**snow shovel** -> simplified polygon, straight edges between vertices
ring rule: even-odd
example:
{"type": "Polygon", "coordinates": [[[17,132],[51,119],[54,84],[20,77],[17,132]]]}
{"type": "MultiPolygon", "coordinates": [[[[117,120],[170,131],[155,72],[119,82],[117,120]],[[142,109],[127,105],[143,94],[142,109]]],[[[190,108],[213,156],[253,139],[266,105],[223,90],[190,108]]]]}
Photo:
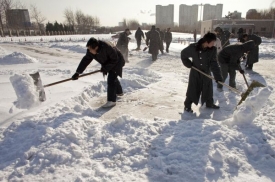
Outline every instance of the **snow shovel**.
{"type": "MultiPolygon", "coordinates": [[[[46,96],[45,93],[44,88],[47,87],[61,83],[66,82],[72,80],[72,78],[66,79],[52,83],[46,85],[42,85],[42,82],[39,72],[35,72],[37,73],[31,74],[29,75],[33,78],[34,82],[35,87],[36,85],[37,90],[39,93],[39,101],[43,102],[44,101],[46,100],[46,96]]],[[[98,71],[95,71],[88,73],[83,74],[78,77],[82,77],[90,75],[96,73],[101,72],[101,70],[96,70],[98,71]]]]}
{"type": "MultiPolygon", "coordinates": [[[[222,82],[218,81],[218,83],[224,86],[225,86],[231,90],[239,94],[241,94],[241,99],[239,103],[237,104],[239,105],[243,102],[252,91],[255,87],[265,87],[264,85],[254,80],[253,80],[251,84],[248,87],[247,91],[243,93],[240,91],[222,82]]],[[[192,66],[192,68],[204,75],[211,79],[215,81],[214,77],[211,76],[192,66]]]]}

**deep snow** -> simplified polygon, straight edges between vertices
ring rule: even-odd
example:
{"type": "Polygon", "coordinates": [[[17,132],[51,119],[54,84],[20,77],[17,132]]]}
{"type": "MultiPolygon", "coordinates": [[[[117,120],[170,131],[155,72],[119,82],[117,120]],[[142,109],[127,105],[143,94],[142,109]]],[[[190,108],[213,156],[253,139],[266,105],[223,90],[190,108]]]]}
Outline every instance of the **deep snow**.
{"type": "MultiPolygon", "coordinates": [[[[192,34],[173,33],[173,40],[169,54],[159,55],[159,59],[155,62],[151,62],[151,55],[142,51],[130,51],[129,63],[125,66],[121,82],[125,95],[119,98],[115,107],[110,109],[100,108],[106,101],[106,81],[100,73],[50,87],[45,88],[47,100],[41,103],[37,100],[37,93],[33,87],[28,74],[39,71],[44,85],[50,83],[71,77],[85,52],[85,44],[90,36],[114,42],[109,35],[101,35],[41,37],[15,38],[2,38],[0,48],[0,115],[1,132],[0,139],[0,181],[256,181],[275,181],[275,149],[274,78],[273,68],[275,65],[274,40],[263,38],[263,42],[260,46],[260,62],[255,65],[254,71],[247,71],[245,74],[250,84],[253,79],[263,83],[267,87],[254,89],[251,95],[241,105],[236,108],[241,96],[225,88],[222,93],[216,91],[214,83],[214,100],[222,107],[218,110],[212,110],[200,105],[194,106],[195,114],[183,113],[183,103],[188,82],[189,70],[182,65],[180,58],[180,52],[192,40],[192,34]]],[[[243,93],[247,88],[241,75],[237,73],[237,88],[243,93]]],[[[100,65],[93,61],[85,72],[89,72],[99,69],[100,65]]],[[[132,50],[136,46],[133,35],[128,49],[132,50]]],[[[232,38],[231,43],[236,43],[232,38]]],[[[146,46],[143,41],[142,47],[146,46]]]]}

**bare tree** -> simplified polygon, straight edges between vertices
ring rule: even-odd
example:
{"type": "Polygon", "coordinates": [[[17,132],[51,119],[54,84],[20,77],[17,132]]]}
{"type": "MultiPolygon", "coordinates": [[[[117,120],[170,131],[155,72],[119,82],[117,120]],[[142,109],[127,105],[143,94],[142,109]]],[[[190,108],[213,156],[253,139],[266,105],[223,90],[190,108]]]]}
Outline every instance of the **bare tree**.
{"type": "Polygon", "coordinates": [[[134,19],[129,19],[131,20],[127,20],[127,27],[129,27],[131,29],[136,29],[140,26],[138,21],[134,19]]]}
{"type": "Polygon", "coordinates": [[[46,19],[41,13],[38,9],[36,5],[30,5],[30,12],[31,16],[30,14],[31,19],[34,19],[35,22],[38,26],[40,31],[44,30],[43,29],[43,23],[46,19]]]}
{"type": "Polygon", "coordinates": [[[85,16],[81,10],[77,10],[75,14],[75,19],[77,26],[77,30],[79,33],[83,33],[82,32],[84,28],[83,21],[85,16]]]}
{"type": "Polygon", "coordinates": [[[64,12],[65,20],[67,24],[71,27],[73,27],[74,30],[75,27],[75,17],[74,13],[71,9],[67,8],[64,10],[64,12]]]}
{"type": "Polygon", "coordinates": [[[11,9],[12,9],[14,2],[13,0],[0,0],[0,25],[3,32],[4,28],[4,25],[8,24],[6,23],[6,19],[7,11],[11,9]]]}

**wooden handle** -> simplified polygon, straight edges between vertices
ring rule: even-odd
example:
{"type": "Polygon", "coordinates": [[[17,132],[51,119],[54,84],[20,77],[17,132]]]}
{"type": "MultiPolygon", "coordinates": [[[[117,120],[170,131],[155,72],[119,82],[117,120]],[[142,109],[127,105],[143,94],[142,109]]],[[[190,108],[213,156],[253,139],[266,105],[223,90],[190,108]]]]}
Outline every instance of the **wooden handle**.
{"type": "MultiPolygon", "coordinates": [[[[43,86],[44,88],[47,87],[61,83],[66,82],[72,80],[72,78],[67,79],[63,80],[48,84],[43,86]]],[[[96,70],[98,71],[95,71],[88,73],[83,74],[78,77],[82,77],[87,76],[98,72],[102,72],[100,70],[96,70]]]]}
{"type": "MultiPolygon", "coordinates": [[[[233,91],[235,91],[237,93],[242,94],[242,92],[226,84],[222,82],[218,81],[218,83],[224,86],[225,86],[233,91]]],[[[205,73],[193,66],[192,67],[192,68],[204,75],[213,80],[215,81],[217,80],[213,79],[215,78],[205,73]]]]}

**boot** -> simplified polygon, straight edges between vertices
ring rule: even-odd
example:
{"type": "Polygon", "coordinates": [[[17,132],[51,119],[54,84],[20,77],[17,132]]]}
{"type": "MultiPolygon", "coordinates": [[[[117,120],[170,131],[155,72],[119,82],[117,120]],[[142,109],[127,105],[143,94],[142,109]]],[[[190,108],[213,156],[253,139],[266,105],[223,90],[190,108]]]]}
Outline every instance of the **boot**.
{"type": "Polygon", "coordinates": [[[184,111],[188,112],[193,113],[193,110],[190,108],[186,107],[185,106],[184,111]]]}
{"type": "Polygon", "coordinates": [[[214,104],[210,105],[206,105],[206,108],[219,109],[220,107],[214,104]]]}

